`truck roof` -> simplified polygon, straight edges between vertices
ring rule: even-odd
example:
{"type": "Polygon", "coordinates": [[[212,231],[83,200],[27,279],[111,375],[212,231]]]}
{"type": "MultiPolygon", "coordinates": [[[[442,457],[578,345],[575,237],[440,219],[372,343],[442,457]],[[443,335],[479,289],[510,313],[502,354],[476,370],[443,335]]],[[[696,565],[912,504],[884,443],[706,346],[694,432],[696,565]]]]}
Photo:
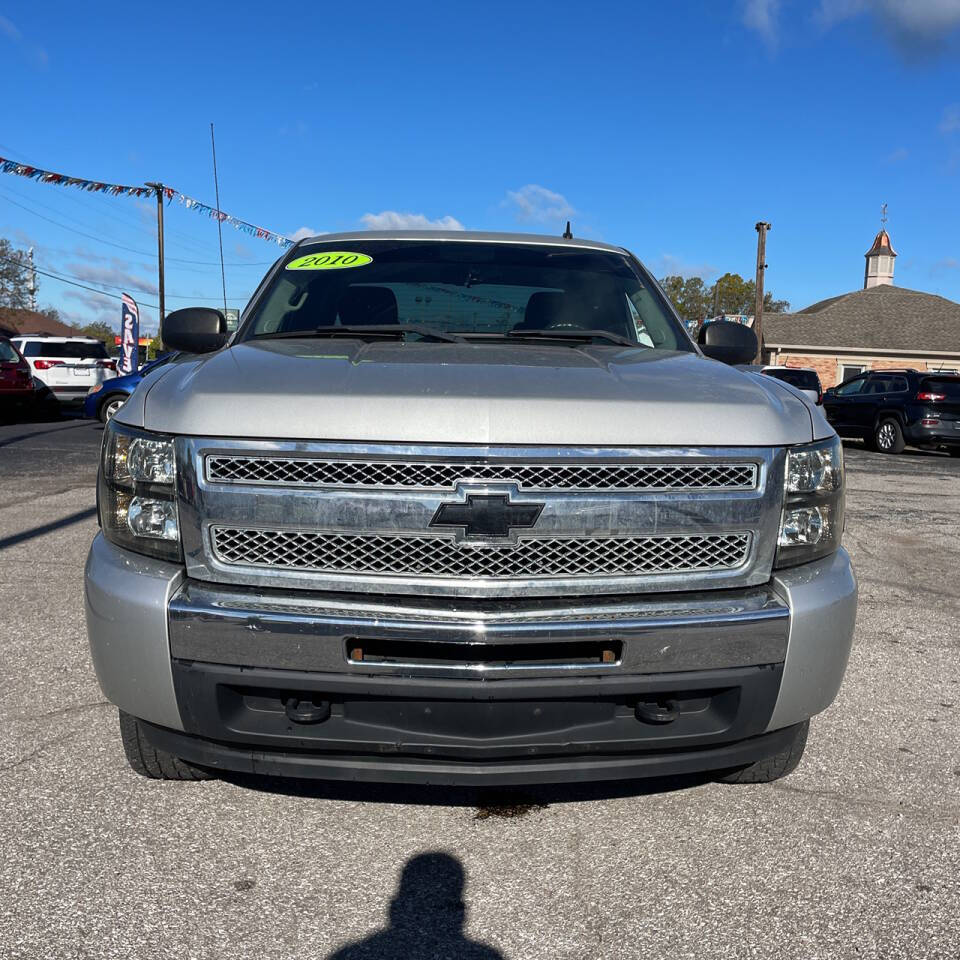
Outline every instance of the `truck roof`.
{"type": "Polygon", "coordinates": [[[503,232],[432,230],[396,230],[376,231],[358,230],[346,232],[321,234],[302,239],[296,246],[317,242],[333,242],[367,240],[436,240],[440,241],[501,243],[546,245],[599,250],[623,254],[627,252],[624,248],[593,240],[578,238],[566,239],[561,236],[503,232]]]}

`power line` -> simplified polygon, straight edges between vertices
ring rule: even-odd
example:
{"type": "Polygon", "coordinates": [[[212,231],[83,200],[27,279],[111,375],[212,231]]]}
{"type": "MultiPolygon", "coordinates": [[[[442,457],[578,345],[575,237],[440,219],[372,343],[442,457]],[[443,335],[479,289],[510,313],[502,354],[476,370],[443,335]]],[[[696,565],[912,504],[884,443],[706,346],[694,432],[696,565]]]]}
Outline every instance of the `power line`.
{"type": "MultiPolygon", "coordinates": [[[[62,282],[84,287],[98,293],[104,293],[104,295],[112,296],[104,291],[97,290],[82,283],[82,278],[69,274],[54,274],[37,268],[36,272],[62,282]]],[[[129,288],[137,292],[150,293],[130,284],[123,286],[97,280],[93,280],[89,282],[123,292],[129,288]]],[[[222,296],[205,297],[207,296],[166,294],[166,296],[176,299],[212,301],[222,301],[222,296]]],[[[227,299],[232,302],[245,302],[249,299],[248,295],[229,296],[227,299]]],[[[1,260],[16,264],[21,262],[10,258],[0,257],[1,260]]],[[[144,304],[150,306],[154,304],[144,304]]]]}
{"type": "MultiPolygon", "coordinates": [[[[153,254],[142,251],[95,236],[48,217],[12,199],[5,194],[7,202],[31,214],[52,224],[93,241],[123,250],[129,253],[152,258],[153,254]]],[[[202,261],[174,258],[166,258],[172,262],[205,266],[219,266],[219,261],[202,261]]],[[[252,263],[230,263],[231,267],[261,266],[274,261],[252,263]]]]}
{"type": "MultiPolygon", "coordinates": [[[[74,286],[82,288],[99,295],[119,300],[123,300],[121,296],[108,293],[85,284],[35,267],[35,272],[49,278],[74,286]]],[[[23,266],[19,260],[14,260],[10,258],[0,256],[0,260],[15,264],[19,266],[23,266]]],[[[160,308],[155,304],[138,301],[140,305],[151,307],[158,310],[160,308]]]]}

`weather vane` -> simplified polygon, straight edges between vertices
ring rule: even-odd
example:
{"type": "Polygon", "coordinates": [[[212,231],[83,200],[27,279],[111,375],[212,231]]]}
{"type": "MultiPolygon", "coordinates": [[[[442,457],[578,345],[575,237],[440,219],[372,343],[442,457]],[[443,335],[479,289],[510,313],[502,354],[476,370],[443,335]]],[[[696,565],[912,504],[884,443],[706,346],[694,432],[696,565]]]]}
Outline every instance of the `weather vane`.
{"type": "Polygon", "coordinates": [[[888,205],[885,201],[881,206],[881,221],[882,229],[884,229],[887,221],[887,207],[888,205]]]}

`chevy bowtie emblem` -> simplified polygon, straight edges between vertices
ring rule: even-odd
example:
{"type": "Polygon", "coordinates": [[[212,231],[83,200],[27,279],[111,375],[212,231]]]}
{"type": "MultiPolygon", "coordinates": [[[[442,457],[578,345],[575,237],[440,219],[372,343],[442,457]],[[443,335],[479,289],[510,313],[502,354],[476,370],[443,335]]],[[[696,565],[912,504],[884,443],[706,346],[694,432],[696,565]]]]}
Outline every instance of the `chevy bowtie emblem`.
{"type": "Polygon", "coordinates": [[[534,526],[544,507],[543,503],[512,503],[507,494],[487,495],[467,494],[465,503],[443,503],[437,510],[430,522],[431,527],[459,527],[463,529],[464,540],[485,540],[510,539],[513,528],[529,528],[534,526]]]}

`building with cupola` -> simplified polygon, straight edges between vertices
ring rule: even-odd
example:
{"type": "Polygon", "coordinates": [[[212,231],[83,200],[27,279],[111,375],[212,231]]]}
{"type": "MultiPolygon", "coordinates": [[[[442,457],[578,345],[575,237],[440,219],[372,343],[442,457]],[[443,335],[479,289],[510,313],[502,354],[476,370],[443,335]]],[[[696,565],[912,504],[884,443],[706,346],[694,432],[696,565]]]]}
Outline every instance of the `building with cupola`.
{"type": "Polygon", "coordinates": [[[885,226],[879,231],[865,257],[863,288],[826,299],[792,313],[764,315],[764,354],[769,364],[815,368],[825,389],[866,371],[909,368],[921,371],[960,372],[960,303],[929,293],[894,286],[895,251],[885,226]]]}

